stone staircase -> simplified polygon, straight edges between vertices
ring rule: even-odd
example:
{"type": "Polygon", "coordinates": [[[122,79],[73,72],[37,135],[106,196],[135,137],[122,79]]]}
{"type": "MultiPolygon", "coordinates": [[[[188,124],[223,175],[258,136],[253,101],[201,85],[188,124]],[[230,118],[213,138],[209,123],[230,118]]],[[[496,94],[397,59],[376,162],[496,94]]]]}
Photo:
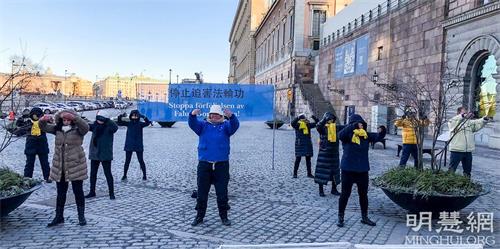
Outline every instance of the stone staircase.
{"type": "Polygon", "coordinates": [[[311,83],[303,83],[298,85],[300,89],[303,97],[312,112],[316,117],[321,118],[325,112],[330,112],[336,115],[335,111],[331,103],[325,99],[319,86],[319,85],[311,83]]]}

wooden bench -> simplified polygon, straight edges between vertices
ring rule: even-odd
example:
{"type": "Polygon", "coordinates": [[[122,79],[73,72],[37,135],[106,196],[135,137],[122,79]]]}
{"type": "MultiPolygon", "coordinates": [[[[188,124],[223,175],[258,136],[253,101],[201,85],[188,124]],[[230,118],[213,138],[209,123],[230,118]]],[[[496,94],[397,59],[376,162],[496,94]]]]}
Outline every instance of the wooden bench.
{"type": "MultiPolygon", "coordinates": [[[[423,154],[428,154],[432,156],[432,149],[430,148],[424,148],[423,150],[423,154]]],[[[402,144],[397,144],[398,148],[397,153],[397,157],[401,156],[400,155],[400,151],[401,152],[403,148],[402,144]]]]}
{"type": "Polygon", "coordinates": [[[384,149],[386,149],[386,140],[388,139],[384,138],[379,141],[374,142],[370,142],[372,148],[373,150],[376,143],[380,143],[382,144],[384,149]]]}

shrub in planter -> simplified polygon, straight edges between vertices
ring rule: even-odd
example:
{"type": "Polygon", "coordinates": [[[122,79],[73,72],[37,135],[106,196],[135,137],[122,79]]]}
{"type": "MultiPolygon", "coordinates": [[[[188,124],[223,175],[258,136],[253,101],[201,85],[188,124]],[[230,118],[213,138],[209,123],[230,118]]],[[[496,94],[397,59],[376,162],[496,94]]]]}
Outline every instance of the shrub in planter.
{"type": "Polygon", "coordinates": [[[4,216],[11,212],[23,203],[36,188],[40,185],[41,181],[29,178],[26,178],[7,168],[0,168],[0,216],[4,216]]]}
{"type": "Polygon", "coordinates": [[[434,171],[430,169],[419,170],[414,168],[407,168],[397,167],[386,172],[373,180],[373,185],[382,189],[389,198],[398,205],[411,212],[419,212],[428,211],[436,214],[443,211],[458,211],[466,207],[478,197],[488,192],[482,185],[476,182],[472,181],[468,178],[451,172],[443,171],[434,171]]]}

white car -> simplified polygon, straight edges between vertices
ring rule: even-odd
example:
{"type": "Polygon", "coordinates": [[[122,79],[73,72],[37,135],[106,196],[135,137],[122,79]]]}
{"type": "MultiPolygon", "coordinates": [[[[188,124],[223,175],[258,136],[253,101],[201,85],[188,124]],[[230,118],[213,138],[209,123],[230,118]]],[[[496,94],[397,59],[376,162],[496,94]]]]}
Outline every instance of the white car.
{"type": "Polygon", "coordinates": [[[43,113],[46,114],[53,114],[60,110],[59,109],[50,104],[46,103],[37,103],[33,105],[33,107],[37,107],[41,109],[42,109],[43,113]]]}

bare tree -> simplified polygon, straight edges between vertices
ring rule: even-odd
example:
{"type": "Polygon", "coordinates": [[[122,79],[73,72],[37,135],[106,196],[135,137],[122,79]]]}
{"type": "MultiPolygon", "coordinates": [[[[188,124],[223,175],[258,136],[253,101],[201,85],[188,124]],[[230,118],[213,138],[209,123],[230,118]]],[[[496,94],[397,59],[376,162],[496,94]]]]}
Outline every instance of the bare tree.
{"type": "MultiPolygon", "coordinates": [[[[24,89],[26,89],[31,84],[33,77],[38,77],[42,68],[40,64],[32,62],[30,59],[24,56],[11,56],[12,70],[10,74],[6,74],[0,82],[0,110],[1,114],[5,110],[14,114],[19,113],[21,106],[22,99],[20,96],[24,89]]],[[[0,153],[9,146],[12,142],[16,141],[15,137],[12,131],[15,121],[5,118],[0,125],[0,153]]]]}
{"type": "MultiPolygon", "coordinates": [[[[442,159],[443,153],[447,148],[448,143],[446,143],[444,148],[437,150],[438,137],[440,136],[447,121],[448,112],[454,107],[461,104],[461,99],[462,95],[460,91],[463,86],[463,82],[460,77],[453,74],[450,70],[446,70],[443,74],[439,75],[430,73],[423,74],[418,76],[408,73],[401,73],[391,79],[374,82],[383,92],[382,97],[376,102],[381,102],[385,104],[391,105],[403,111],[406,116],[406,122],[409,122],[416,135],[418,152],[418,165],[414,165],[419,169],[423,169],[423,156],[424,140],[426,133],[427,125],[431,130],[431,168],[436,171],[441,169],[441,160],[437,160],[438,155],[442,159]]],[[[430,71],[428,66],[426,71],[430,71]]]]}

